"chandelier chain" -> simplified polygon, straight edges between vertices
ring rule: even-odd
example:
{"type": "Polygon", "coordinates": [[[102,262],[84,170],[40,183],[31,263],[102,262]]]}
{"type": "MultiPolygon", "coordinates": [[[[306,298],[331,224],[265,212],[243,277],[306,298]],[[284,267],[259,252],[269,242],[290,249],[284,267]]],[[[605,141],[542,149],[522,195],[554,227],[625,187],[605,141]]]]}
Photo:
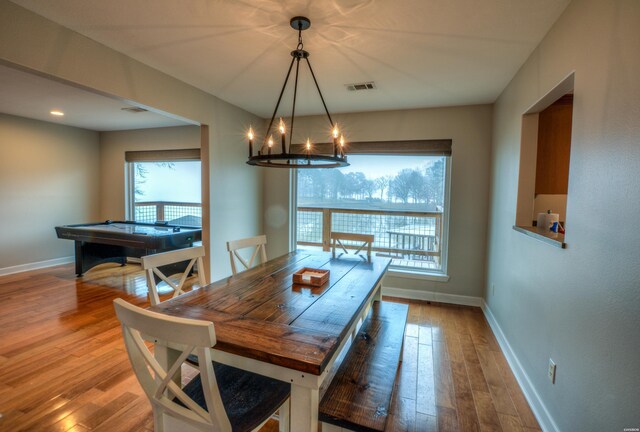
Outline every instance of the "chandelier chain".
{"type": "Polygon", "coordinates": [[[291,148],[292,143],[294,122],[295,118],[295,112],[297,95],[298,81],[299,70],[300,58],[296,56],[296,68],[295,79],[294,90],[292,110],[291,121],[289,141],[289,148],[291,148]]]}
{"type": "MultiPolygon", "coordinates": [[[[292,58],[289,68],[279,95],[278,100],[274,109],[269,125],[267,129],[267,133],[264,138],[262,144],[261,149],[263,149],[267,142],[269,134],[271,133],[271,129],[275,118],[285,90],[295,59],[296,58],[292,58]]],[[[283,153],[285,150],[283,147],[283,153]]]]}

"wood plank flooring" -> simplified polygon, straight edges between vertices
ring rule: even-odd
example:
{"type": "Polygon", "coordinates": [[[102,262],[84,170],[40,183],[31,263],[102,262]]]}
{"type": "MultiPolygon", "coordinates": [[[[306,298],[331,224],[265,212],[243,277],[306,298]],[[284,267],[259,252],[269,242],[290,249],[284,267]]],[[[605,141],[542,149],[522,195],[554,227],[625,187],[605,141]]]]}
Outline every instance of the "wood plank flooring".
{"type": "MultiPolygon", "coordinates": [[[[131,370],[111,301],[119,296],[137,305],[148,305],[144,275],[138,265],[130,264],[125,267],[109,264],[92,269],[81,278],[76,278],[72,264],[0,277],[0,431],[14,432],[25,431],[153,431],[150,406],[131,370]]],[[[410,306],[404,346],[404,360],[398,372],[388,427],[389,431],[506,431],[532,432],[541,430],[480,310],[475,308],[407,301],[410,306]]],[[[262,431],[277,431],[277,422],[271,421],[262,431]]],[[[193,371],[184,371],[185,379],[193,375],[193,371]]]]}

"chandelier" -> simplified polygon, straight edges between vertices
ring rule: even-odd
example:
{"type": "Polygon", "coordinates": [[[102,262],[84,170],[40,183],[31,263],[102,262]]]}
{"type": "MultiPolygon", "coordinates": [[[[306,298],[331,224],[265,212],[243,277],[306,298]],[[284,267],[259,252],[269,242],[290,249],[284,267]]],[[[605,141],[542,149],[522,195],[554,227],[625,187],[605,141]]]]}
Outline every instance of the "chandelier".
{"type": "Polygon", "coordinates": [[[290,24],[293,29],[298,31],[298,44],[296,49],[291,52],[292,60],[274,110],[262,144],[254,156],[253,151],[253,143],[255,136],[251,127],[248,132],[249,148],[249,157],[246,164],[257,166],[287,168],[330,168],[348,166],[347,157],[345,153],[345,141],[338,128],[334,123],[328,110],[315,75],[308,58],[310,52],[303,50],[302,31],[308,29],[311,24],[307,17],[297,16],[290,20],[290,24]],[[304,148],[302,152],[292,152],[292,142],[300,62],[301,58],[305,60],[311,74],[331,127],[332,133],[333,155],[327,155],[314,153],[312,144],[309,137],[304,146],[296,146],[304,148]],[[272,129],[277,113],[293,67],[296,63],[292,110],[289,131],[289,144],[287,148],[287,126],[281,117],[276,131],[280,136],[281,149],[279,153],[273,148],[274,144],[272,129]]]}

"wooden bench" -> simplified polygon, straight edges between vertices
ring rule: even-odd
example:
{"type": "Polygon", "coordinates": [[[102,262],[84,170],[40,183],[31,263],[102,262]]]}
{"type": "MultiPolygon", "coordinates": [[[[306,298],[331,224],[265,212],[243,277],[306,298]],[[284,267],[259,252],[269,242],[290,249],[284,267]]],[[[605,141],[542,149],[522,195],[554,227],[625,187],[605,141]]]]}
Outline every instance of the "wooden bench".
{"type": "Polygon", "coordinates": [[[384,431],[388,417],[395,379],[401,355],[409,305],[397,303],[375,301],[367,318],[363,323],[349,350],[324,395],[319,408],[319,419],[322,423],[322,432],[335,432],[344,430],[361,431],[384,431]]]}

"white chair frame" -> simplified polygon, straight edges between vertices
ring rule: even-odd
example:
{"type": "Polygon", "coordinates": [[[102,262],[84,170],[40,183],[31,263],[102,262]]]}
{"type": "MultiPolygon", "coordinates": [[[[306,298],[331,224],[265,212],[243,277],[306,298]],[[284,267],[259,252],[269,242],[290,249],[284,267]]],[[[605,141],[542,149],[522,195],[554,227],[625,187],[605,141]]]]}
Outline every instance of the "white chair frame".
{"type": "Polygon", "coordinates": [[[173,297],[176,297],[184,293],[183,286],[195,264],[197,263],[197,273],[200,286],[206,285],[206,279],[204,273],[204,268],[203,259],[205,252],[203,246],[197,246],[151,255],[141,257],[142,267],[145,271],[148,290],[151,304],[156,305],[160,303],[160,300],[154,275],[156,275],[174,290],[173,297]],[[188,265],[177,284],[171,280],[158,269],[157,267],[180,262],[190,260],[188,265]]]}
{"type": "MultiPolygon", "coordinates": [[[[216,343],[215,329],[212,322],[174,317],[146,310],[135,306],[121,299],[115,299],[114,304],[116,314],[121,323],[126,348],[134,371],[144,391],[152,404],[155,431],[179,431],[183,432],[200,431],[230,432],[231,428],[218,388],[212,362],[211,349],[216,343]],[[193,352],[197,353],[202,384],[207,410],[203,408],[190,398],[174,380],[185,360],[193,352]],[[183,350],[168,370],[164,370],[149,349],[142,335],[147,338],[152,338],[161,343],[171,344],[172,348],[183,350]],[[173,401],[174,397],[180,400],[185,407],[173,401]]],[[[288,431],[289,411],[289,399],[278,409],[282,413],[280,430],[288,431]]],[[[254,430],[258,430],[264,425],[265,421],[254,430]]]]}
{"type": "Polygon", "coordinates": [[[227,241],[227,249],[229,253],[231,266],[233,275],[237,274],[236,259],[243,265],[245,270],[252,267],[259,252],[263,263],[267,261],[266,248],[267,239],[265,234],[254,237],[231,241],[227,241]],[[255,247],[255,248],[248,262],[237,252],[241,249],[247,248],[250,247],[255,247]]]}
{"type": "Polygon", "coordinates": [[[357,255],[366,247],[367,259],[371,260],[372,245],[374,241],[374,235],[349,233],[335,232],[331,232],[330,237],[332,244],[332,255],[334,259],[336,256],[336,247],[339,246],[343,250],[345,254],[350,254],[342,241],[349,241],[362,242],[361,246],[356,246],[357,248],[354,254],[357,255]]]}

